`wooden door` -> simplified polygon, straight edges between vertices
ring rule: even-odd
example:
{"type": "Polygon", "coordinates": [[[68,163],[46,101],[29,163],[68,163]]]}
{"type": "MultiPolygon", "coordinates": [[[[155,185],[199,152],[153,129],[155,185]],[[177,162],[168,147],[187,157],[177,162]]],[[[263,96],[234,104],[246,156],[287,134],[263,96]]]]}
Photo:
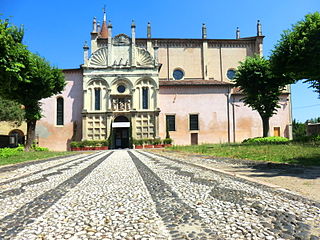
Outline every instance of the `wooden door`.
{"type": "Polygon", "coordinates": [[[280,136],[280,127],[274,127],[274,136],[280,136]]]}
{"type": "Polygon", "coordinates": [[[191,133],[191,145],[198,145],[198,133],[191,133]]]}

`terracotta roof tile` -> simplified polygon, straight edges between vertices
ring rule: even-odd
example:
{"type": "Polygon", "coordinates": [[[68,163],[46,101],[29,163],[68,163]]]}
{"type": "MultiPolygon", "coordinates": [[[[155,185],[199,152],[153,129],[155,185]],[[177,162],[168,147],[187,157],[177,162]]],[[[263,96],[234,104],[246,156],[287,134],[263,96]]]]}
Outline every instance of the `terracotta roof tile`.
{"type": "Polygon", "coordinates": [[[103,21],[103,22],[100,34],[100,38],[102,38],[107,39],[108,37],[108,30],[106,21],[103,21]]]}

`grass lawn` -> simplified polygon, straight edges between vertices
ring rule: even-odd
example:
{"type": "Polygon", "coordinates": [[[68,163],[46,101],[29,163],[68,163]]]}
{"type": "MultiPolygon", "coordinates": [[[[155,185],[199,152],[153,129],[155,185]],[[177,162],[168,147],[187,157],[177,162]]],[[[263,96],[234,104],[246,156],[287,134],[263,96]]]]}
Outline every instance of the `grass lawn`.
{"type": "Polygon", "coordinates": [[[202,144],[204,145],[181,146],[174,146],[169,149],[187,152],[196,153],[213,156],[222,157],[228,157],[232,158],[274,162],[304,165],[311,165],[320,166],[320,147],[316,145],[290,144],[260,144],[258,145],[254,144],[250,145],[244,144],[202,144]]]}
{"type": "Polygon", "coordinates": [[[10,157],[0,157],[0,165],[5,165],[18,163],[27,161],[44,159],[58,156],[62,156],[67,155],[74,154],[74,152],[56,152],[44,151],[41,151],[37,152],[19,152],[18,155],[8,156],[10,157]]]}

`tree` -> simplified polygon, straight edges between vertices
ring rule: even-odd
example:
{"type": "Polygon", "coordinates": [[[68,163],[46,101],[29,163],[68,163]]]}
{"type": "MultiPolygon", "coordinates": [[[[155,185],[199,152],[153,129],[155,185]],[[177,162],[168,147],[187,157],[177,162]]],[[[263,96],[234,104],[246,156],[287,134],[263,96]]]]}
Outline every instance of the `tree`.
{"type": "Polygon", "coordinates": [[[269,60],[263,58],[257,55],[253,57],[247,57],[245,61],[240,63],[240,65],[237,69],[235,79],[234,79],[236,86],[240,88],[245,96],[242,99],[246,105],[250,106],[252,109],[257,110],[262,120],[263,128],[263,137],[269,136],[269,121],[270,117],[276,113],[279,107],[278,100],[279,102],[279,97],[283,89],[287,84],[286,79],[282,78],[278,78],[273,74],[269,60]]]}
{"type": "Polygon", "coordinates": [[[8,22],[0,22],[0,31],[1,38],[7,40],[7,44],[3,44],[0,38],[0,51],[6,54],[0,56],[0,63],[6,65],[0,69],[0,95],[7,99],[13,100],[25,106],[25,119],[27,123],[27,138],[25,150],[29,151],[35,137],[35,133],[36,121],[41,118],[41,99],[50,97],[61,92],[64,88],[65,84],[64,76],[60,70],[51,66],[47,61],[39,56],[28,51],[25,46],[21,44],[23,34],[14,27],[9,27],[8,22]],[[20,53],[24,54],[22,59],[15,53],[20,53]],[[12,64],[6,63],[12,59],[16,64],[12,64]]]}
{"type": "Polygon", "coordinates": [[[291,30],[287,30],[281,35],[281,39],[277,44],[272,52],[270,59],[275,73],[292,79],[292,82],[299,80],[306,79],[305,81],[310,83],[311,85],[320,96],[320,30],[320,12],[316,12],[312,14],[307,14],[303,20],[296,23],[291,30]]]}
{"type": "Polygon", "coordinates": [[[293,139],[302,138],[300,137],[305,137],[306,135],[306,124],[304,123],[298,122],[295,118],[292,123],[293,139]]]}
{"type": "Polygon", "coordinates": [[[20,125],[23,120],[24,120],[25,116],[25,112],[22,106],[18,103],[14,101],[8,100],[1,97],[0,98],[0,121],[10,121],[16,123],[14,124],[20,125]]]}
{"type": "Polygon", "coordinates": [[[28,56],[29,52],[26,48],[26,46],[22,44],[22,40],[24,32],[22,28],[18,28],[9,24],[8,20],[2,21],[4,20],[0,19],[0,77],[1,87],[4,89],[12,88],[16,88],[18,85],[14,84],[24,80],[26,76],[26,64],[28,61],[28,56]]]}

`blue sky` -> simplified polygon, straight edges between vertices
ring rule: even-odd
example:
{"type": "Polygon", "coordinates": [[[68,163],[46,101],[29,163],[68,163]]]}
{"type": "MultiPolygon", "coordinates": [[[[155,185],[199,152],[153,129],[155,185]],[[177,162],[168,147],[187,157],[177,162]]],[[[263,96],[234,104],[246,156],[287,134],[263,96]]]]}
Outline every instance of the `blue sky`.
{"type": "MultiPolygon", "coordinates": [[[[125,0],[119,1],[107,1],[97,0],[91,1],[77,0],[57,0],[53,1],[37,0],[1,0],[0,9],[3,19],[11,16],[10,21],[16,25],[24,24],[25,30],[24,42],[30,50],[39,54],[44,57],[54,65],[60,68],[78,68],[82,62],[83,56],[82,47],[85,40],[89,41],[89,34],[92,29],[92,20],[94,16],[102,21],[102,7],[106,5],[108,20],[112,20],[113,28],[113,34],[123,33],[130,34],[131,20],[135,20],[137,28],[137,37],[146,37],[146,26],[148,21],[152,23],[152,36],[162,38],[201,38],[201,24],[206,22],[208,30],[208,38],[234,38],[236,27],[240,28],[242,38],[256,35],[256,23],[258,19],[262,22],[264,38],[264,55],[268,56],[272,48],[280,38],[282,31],[291,27],[295,23],[303,18],[305,14],[320,10],[320,0],[258,0],[226,0],[222,1],[204,0],[193,1],[189,0],[171,0],[151,1],[143,0],[129,1],[125,0]]],[[[305,84],[299,83],[292,86],[293,117],[301,121],[320,116],[320,98],[305,84]]]]}

